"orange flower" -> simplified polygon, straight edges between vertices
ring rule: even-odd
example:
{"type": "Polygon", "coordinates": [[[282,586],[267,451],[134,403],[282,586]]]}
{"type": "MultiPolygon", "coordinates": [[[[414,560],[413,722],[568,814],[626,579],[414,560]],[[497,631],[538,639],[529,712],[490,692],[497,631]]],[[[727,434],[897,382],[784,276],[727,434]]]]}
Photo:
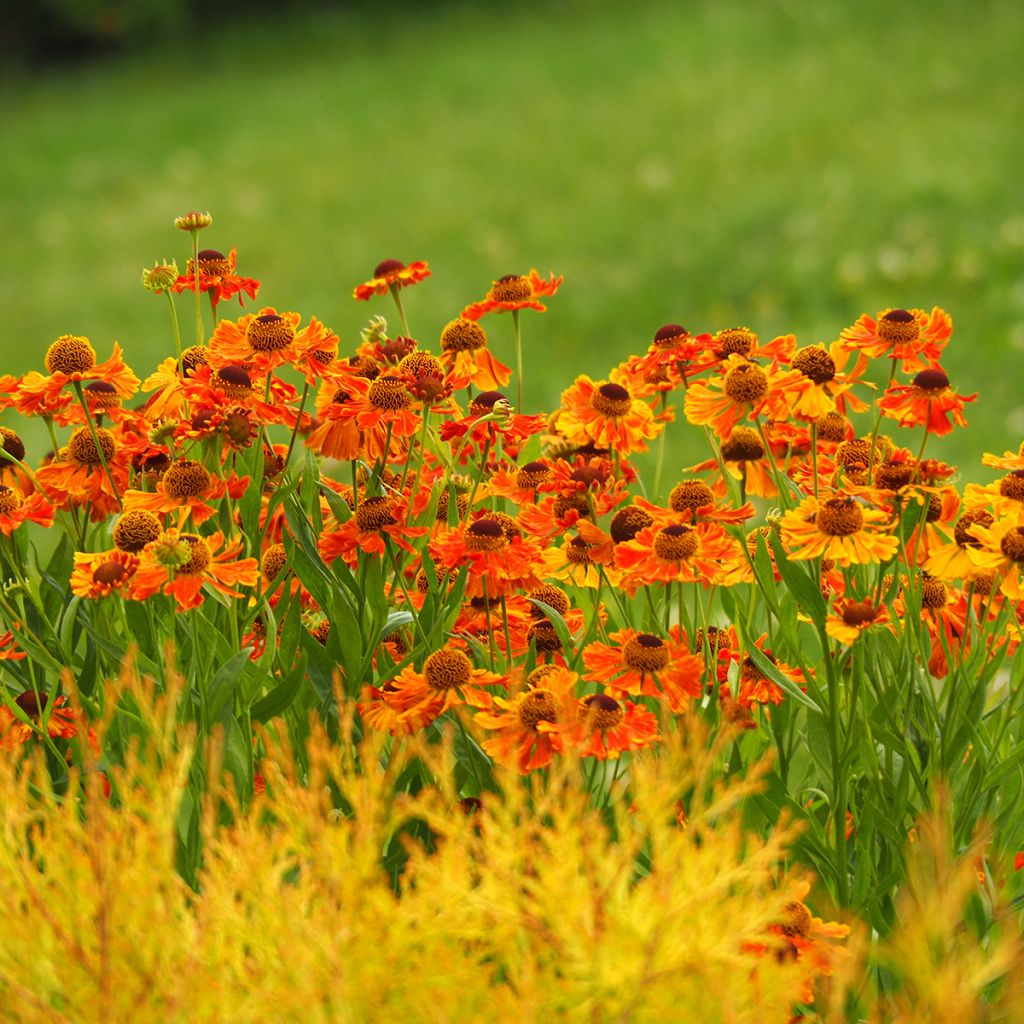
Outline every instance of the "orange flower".
{"type": "MultiPolygon", "coordinates": [[[[206,249],[198,251],[199,287],[200,292],[209,292],[212,304],[215,308],[220,301],[228,300],[237,295],[240,305],[244,306],[242,292],[254,300],[261,284],[257,280],[237,276],[235,272],[237,250],[232,248],[227,256],[215,249],[206,249]]],[[[185,273],[179,276],[174,283],[170,285],[170,290],[179,294],[186,290],[196,291],[195,266],[190,257],[185,273]]]]}
{"type": "Polygon", "coordinates": [[[624,752],[644,749],[658,740],[658,721],[648,709],[604,693],[596,693],[584,697],[577,702],[577,722],[568,724],[563,736],[572,743],[580,757],[593,757],[599,760],[616,759],[624,752]]]}
{"type": "Polygon", "coordinates": [[[456,644],[450,643],[426,658],[420,671],[407,667],[393,680],[388,702],[392,707],[400,709],[399,722],[414,724],[416,729],[424,728],[452,707],[467,704],[477,707],[490,706],[492,694],[480,688],[504,683],[504,677],[474,666],[462,648],[456,644]]]}
{"type": "Polygon", "coordinates": [[[736,544],[720,524],[701,522],[694,527],[679,521],[649,526],[639,532],[634,539],[618,544],[615,549],[615,565],[624,572],[623,589],[632,594],[637,587],[655,582],[700,582],[704,587],[718,584],[741,556],[736,544]]]}
{"type": "Polygon", "coordinates": [[[982,572],[996,572],[1001,592],[1012,601],[1024,600],[1024,513],[1003,515],[986,527],[976,522],[970,530],[971,536],[978,541],[978,547],[968,547],[967,553],[974,566],[982,572]]]}
{"type": "Polygon", "coordinates": [[[638,632],[630,628],[611,633],[609,637],[614,645],[592,642],[582,652],[588,680],[604,684],[618,692],[665,699],[673,712],[680,712],[693,700],[701,697],[703,692],[704,657],[692,652],[680,634],[680,629],[677,625],[671,628],[668,642],[652,634],[638,632]]]}
{"type": "Polygon", "coordinates": [[[572,387],[562,392],[562,405],[557,422],[558,429],[571,443],[583,445],[590,443],[599,448],[612,449],[624,455],[647,450],[647,442],[659,434],[664,424],[657,422],[651,408],[641,399],[633,397],[624,385],[611,381],[595,382],[585,375],[579,375],[572,387]]]}
{"type": "Polygon", "coordinates": [[[264,377],[286,363],[296,364],[312,351],[336,350],[337,338],[313,317],[305,328],[299,330],[300,314],[292,312],[279,313],[274,307],[265,307],[255,314],[246,314],[235,320],[222,320],[218,323],[207,349],[208,362],[216,369],[232,366],[243,366],[251,377],[264,377]]]}
{"type": "Polygon", "coordinates": [[[656,331],[645,355],[628,359],[626,371],[630,376],[638,376],[652,384],[658,382],[663,373],[666,382],[673,386],[713,364],[718,358],[711,351],[711,334],[692,335],[686,328],[676,324],[667,324],[656,331]]]}
{"type": "Polygon", "coordinates": [[[561,729],[568,716],[575,710],[573,692],[578,676],[562,666],[545,666],[534,671],[526,682],[530,688],[510,699],[494,697],[492,709],[476,713],[475,724],[496,734],[482,743],[484,751],[500,762],[515,764],[521,774],[549,765],[554,754],[563,751],[561,729]]]}
{"type": "Polygon", "coordinates": [[[0,533],[8,536],[28,519],[47,528],[53,525],[54,507],[41,493],[33,492],[26,497],[19,488],[0,485],[0,533]]]}
{"type": "MultiPolygon", "coordinates": [[[[749,427],[737,425],[733,427],[727,439],[723,440],[720,447],[721,462],[730,476],[743,483],[743,493],[759,497],[770,498],[779,495],[772,466],[772,456],[765,451],[764,445],[757,431],[749,427]]],[[[711,459],[687,468],[688,471],[706,472],[719,470],[718,459],[711,459]]],[[[717,471],[713,485],[716,496],[723,499],[727,493],[726,479],[717,471]]]]}
{"type": "Polygon", "coordinates": [[[841,332],[840,341],[845,347],[859,350],[871,358],[882,356],[902,360],[902,369],[906,374],[936,363],[952,332],[952,323],[949,314],[934,306],[930,315],[919,309],[888,309],[879,313],[877,320],[864,313],[854,325],[841,332]]]}
{"type": "Polygon", "coordinates": [[[384,294],[390,290],[411,286],[423,280],[431,274],[428,265],[425,261],[414,261],[407,265],[397,260],[387,259],[377,265],[372,279],[355,287],[352,297],[365,302],[375,295],[384,294]]]}
{"type": "Polygon", "coordinates": [[[722,365],[720,373],[707,382],[697,381],[688,388],[684,402],[684,411],[688,421],[697,425],[709,425],[720,439],[728,437],[738,420],[745,415],[754,420],[763,413],[770,419],[783,418],[799,394],[813,387],[813,383],[798,370],[780,371],[773,368],[766,369],[737,354],[732,354],[722,365]]]}
{"type": "Polygon", "coordinates": [[[15,714],[7,703],[0,703],[0,749],[11,750],[33,738],[38,739],[43,731],[52,738],[72,738],[79,732],[76,716],[71,708],[66,707],[67,699],[63,696],[57,697],[51,704],[47,694],[26,689],[12,702],[32,724],[24,721],[15,714]]]}
{"type": "Polygon", "coordinates": [[[0,635],[0,660],[21,660],[27,657],[26,652],[19,650],[14,637],[13,629],[8,631],[0,635]]]}
{"type": "Polygon", "coordinates": [[[177,603],[177,611],[183,612],[200,606],[203,602],[202,587],[207,584],[229,597],[239,598],[244,596],[234,588],[240,586],[255,586],[259,578],[259,562],[253,557],[235,560],[242,547],[243,538],[239,536],[220,552],[225,537],[218,532],[206,537],[191,533],[181,533],[176,529],[168,529],[144,548],[129,594],[133,599],[142,600],[158,592],[173,596],[177,603]]]}
{"type": "Polygon", "coordinates": [[[113,489],[103,465],[105,461],[118,492],[123,492],[128,482],[128,471],[123,448],[119,447],[113,434],[104,428],[95,428],[99,444],[98,448],[88,427],[80,427],[73,432],[66,447],[60,451],[60,458],[36,471],[36,478],[48,497],[62,507],[75,503],[89,506],[91,520],[97,523],[119,508],[118,495],[113,489]]]}
{"type": "Polygon", "coordinates": [[[491,354],[487,346],[487,337],[482,327],[476,321],[461,317],[448,323],[442,331],[440,341],[442,355],[440,359],[449,376],[450,384],[455,390],[472,384],[482,390],[498,389],[508,383],[511,377],[511,369],[500,362],[491,354]]]}
{"type": "Polygon", "coordinates": [[[556,293],[564,278],[551,274],[546,282],[535,269],[531,269],[528,275],[507,275],[494,281],[485,299],[467,306],[461,313],[462,318],[474,321],[478,320],[487,313],[498,311],[514,311],[529,308],[542,312],[546,312],[546,307],[538,300],[556,293]]]}
{"type": "Polygon", "coordinates": [[[358,458],[361,450],[361,434],[353,416],[343,415],[342,408],[349,400],[351,396],[342,379],[331,377],[324,379],[319,388],[315,402],[317,417],[316,424],[304,441],[306,446],[327,457],[343,461],[350,461],[358,458]]]}
{"type": "Polygon", "coordinates": [[[95,351],[86,337],[63,335],[49,347],[45,357],[45,365],[50,375],[45,377],[33,371],[24,376],[14,396],[13,404],[23,415],[52,414],[66,404],[61,397],[68,384],[99,381],[111,386],[115,394],[122,399],[132,398],[139,386],[139,380],[123,361],[120,347],[115,341],[111,357],[97,365],[95,351]]]}
{"type": "MultiPolygon", "coordinates": [[[[749,710],[753,704],[781,704],[785,693],[778,684],[767,676],[748,654],[740,663],[739,692],[736,699],[740,706],[749,710]]],[[[756,647],[780,673],[788,678],[799,688],[805,688],[805,680],[802,674],[795,668],[779,661],[769,649],[763,648],[767,635],[763,635],[754,643],[756,647]]]]}
{"type": "Polygon", "coordinates": [[[881,602],[876,605],[871,600],[859,600],[844,597],[837,600],[826,620],[825,626],[827,634],[843,644],[852,645],[864,632],[876,626],[891,625],[888,610],[881,602]]]}
{"type": "Polygon", "coordinates": [[[877,404],[883,415],[897,420],[902,427],[924,426],[927,432],[942,436],[951,432],[954,423],[959,426],[967,426],[963,410],[965,404],[977,399],[977,393],[969,396],[957,395],[950,389],[948,375],[936,364],[923,370],[914,377],[911,385],[891,385],[877,404]]]}
{"type": "Polygon", "coordinates": [[[197,526],[215,514],[215,509],[206,502],[217,500],[227,495],[236,500],[240,499],[249,488],[249,477],[239,478],[234,473],[226,480],[213,476],[201,463],[183,458],[170,464],[152,492],[130,489],[123,494],[124,510],[143,509],[158,515],[164,515],[179,511],[179,526],[190,517],[197,526]]]}
{"type": "Polygon", "coordinates": [[[923,569],[930,574],[946,580],[950,580],[968,577],[974,569],[974,564],[970,556],[970,550],[981,546],[982,542],[974,533],[974,528],[991,526],[994,520],[993,514],[980,507],[966,510],[957,521],[954,528],[952,540],[948,543],[934,547],[923,564],[923,569]]]}
{"type": "Polygon", "coordinates": [[[372,380],[363,377],[347,376],[341,386],[347,396],[336,414],[338,421],[353,421],[361,432],[363,453],[367,459],[390,461],[395,454],[396,447],[418,432],[422,417],[413,409],[415,401],[404,376],[388,373],[379,375],[372,380]]]}
{"type": "Polygon", "coordinates": [[[868,358],[861,353],[854,368],[849,374],[843,372],[852,350],[839,341],[833,342],[831,346],[817,345],[797,349],[794,335],[790,335],[778,341],[786,341],[785,351],[779,353],[779,361],[800,371],[810,382],[811,386],[799,391],[790,413],[799,420],[813,422],[828,414],[836,411],[845,416],[848,408],[854,412],[864,412],[868,407],[867,403],[853,395],[851,389],[868,366],[868,358]]]}
{"type": "Polygon", "coordinates": [[[117,549],[95,553],[75,552],[74,565],[70,580],[71,590],[77,596],[92,599],[102,598],[129,585],[139,565],[139,558],[134,554],[117,549]]]}
{"type": "Polygon", "coordinates": [[[386,551],[386,541],[389,537],[393,543],[412,554],[417,554],[408,540],[428,533],[428,527],[412,527],[406,524],[406,503],[404,499],[382,496],[374,496],[361,499],[352,516],[345,522],[324,531],[319,542],[320,553],[327,563],[340,556],[351,566],[356,566],[359,551],[372,555],[383,556],[386,551]]]}
{"type": "Polygon", "coordinates": [[[839,494],[821,503],[811,495],[794,509],[784,513],[780,523],[782,540],[790,559],[832,558],[841,566],[887,561],[895,555],[899,546],[899,539],[873,529],[889,530],[892,524],[884,525],[886,517],[882,512],[867,508],[850,496],[839,494]]]}
{"type": "Polygon", "coordinates": [[[518,590],[529,589],[541,583],[538,573],[543,564],[540,547],[534,539],[515,534],[510,539],[499,520],[484,517],[458,529],[441,531],[430,546],[431,556],[445,570],[457,570],[464,566],[468,569],[466,593],[469,597],[496,597],[518,590]]]}

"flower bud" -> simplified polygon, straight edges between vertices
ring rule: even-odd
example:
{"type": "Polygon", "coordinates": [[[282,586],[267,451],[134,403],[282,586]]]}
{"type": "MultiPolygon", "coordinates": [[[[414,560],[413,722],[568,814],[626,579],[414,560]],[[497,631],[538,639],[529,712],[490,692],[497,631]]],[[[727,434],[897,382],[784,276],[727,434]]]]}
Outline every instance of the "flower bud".
{"type": "Polygon", "coordinates": [[[142,284],[149,291],[159,294],[169,287],[177,280],[180,273],[176,264],[173,260],[169,262],[164,261],[155,263],[152,268],[144,268],[141,275],[142,284]]]}
{"type": "Polygon", "coordinates": [[[176,227],[182,230],[193,232],[212,225],[212,217],[209,212],[203,213],[197,211],[193,211],[176,218],[174,223],[176,227]]]}

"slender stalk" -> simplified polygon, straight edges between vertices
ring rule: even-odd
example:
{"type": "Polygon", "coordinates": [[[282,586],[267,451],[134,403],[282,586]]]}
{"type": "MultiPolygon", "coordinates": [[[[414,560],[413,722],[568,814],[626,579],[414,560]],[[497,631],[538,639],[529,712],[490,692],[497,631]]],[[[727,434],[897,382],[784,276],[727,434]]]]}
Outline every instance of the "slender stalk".
{"type": "Polygon", "coordinates": [[[176,309],[172,295],[169,289],[165,289],[164,294],[167,299],[170,312],[179,373],[182,372],[182,350],[180,330],[176,309]]]}
{"type": "Polygon", "coordinates": [[[523,412],[523,367],[522,344],[520,322],[520,311],[516,309],[511,311],[514,335],[517,387],[517,412],[523,412]]]}
{"type": "Polygon", "coordinates": [[[404,335],[407,337],[411,337],[407,319],[401,294],[401,288],[396,284],[390,284],[390,291],[395,303],[402,323],[404,335]]]}
{"type": "Polygon", "coordinates": [[[98,435],[96,426],[89,410],[80,381],[72,381],[72,385],[85,416],[96,451],[111,488],[119,509],[123,508],[119,491],[110,469],[98,435]]]}
{"type": "Polygon", "coordinates": [[[192,241],[195,296],[196,338],[196,344],[201,346],[205,342],[202,320],[201,304],[200,275],[198,252],[198,232],[195,228],[190,231],[192,241]]]}

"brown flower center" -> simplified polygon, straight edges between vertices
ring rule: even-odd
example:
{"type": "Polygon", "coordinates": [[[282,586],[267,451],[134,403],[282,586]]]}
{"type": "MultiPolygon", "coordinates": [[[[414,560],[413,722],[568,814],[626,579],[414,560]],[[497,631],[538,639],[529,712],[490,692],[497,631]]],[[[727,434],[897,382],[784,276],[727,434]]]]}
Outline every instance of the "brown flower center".
{"type": "Polygon", "coordinates": [[[487,338],[485,331],[477,322],[461,317],[449,322],[442,331],[440,339],[441,351],[446,352],[476,351],[486,346],[487,338]]]}
{"type": "Polygon", "coordinates": [[[491,300],[497,302],[522,302],[528,300],[532,294],[532,289],[528,277],[519,275],[506,275],[493,282],[489,295],[491,300]]]}
{"type": "Polygon", "coordinates": [[[904,309],[895,309],[884,312],[879,318],[877,326],[877,332],[880,339],[891,346],[910,344],[918,340],[920,333],[920,326],[914,314],[904,309]]]}
{"type": "Polygon", "coordinates": [[[857,627],[868,624],[874,621],[878,611],[869,599],[858,602],[854,602],[843,608],[842,619],[845,625],[857,627]]]}
{"type": "MultiPolygon", "coordinates": [[[[198,260],[200,273],[205,275],[221,277],[229,275],[231,271],[230,263],[227,257],[218,250],[210,249],[205,249],[198,252],[198,260]]],[[[191,270],[191,259],[189,263],[191,270]]]]}
{"type": "Polygon", "coordinates": [[[47,371],[52,374],[60,372],[69,375],[76,373],[86,373],[96,365],[96,353],[88,339],[80,336],[63,335],[51,344],[46,354],[44,362],[47,371]]]}
{"type": "MultiPolygon", "coordinates": [[[[543,584],[528,593],[527,597],[535,601],[539,601],[552,608],[564,617],[569,610],[570,604],[568,597],[560,588],[550,584],[543,584]]],[[[540,620],[546,618],[546,613],[540,608],[532,604],[530,614],[533,619],[540,620]]]]}
{"type": "MultiPolygon", "coordinates": [[[[438,522],[447,522],[450,503],[450,492],[447,488],[439,493],[437,508],[435,517],[438,522]]],[[[465,515],[469,507],[469,494],[463,493],[456,493],[456,504],[458,515],[460,519],[465,515]]]]}
{"type": "Polygon", "coordinates": [[[777,924],[781,932],[788,937],[804,937],[809,933],[812,923],[812,917],[808,909],[803,903],[794,901],[785,905],[782,918],[777,924]]]}
{"type": "Polygon", "coordinates": [[[668,666],[669,658],[669,650],[660,638],[650,634],[642,633],[634,636],[624,645],[622,653],[623,660],[631,669],[644,673],[652,673],[661,671],[668,666]]]}
{"type": "Polygon", "coordinates": [[[381,278],[402,270],[405,268],[405,264],[399,260],[393,259],[387,259],[380,262],[374,270],[373,278],[381,278]]]}
{"type": "Polygon", "coordinates": [[[31,690],[22,692],[19,696],[15,698],[14,702],[29,718],[38,719],[47,706],[48,700],[48,696],[42,692],[38,694],[34,691],[31,690]]]}
{"type": "Polygon", "coordinates": [[[278,543],[270,546],[263,555],[262,562],[262,570],[268,581],[273,581],[279,576],[287,561],[287,555],[283,544],[278,543]]]}
{"type": "Polygon", "coordinates": [[[582,699],[579,710],[579,719],[589,727],[605,732],[618,726],[624,718],[624,710],[617,700],[609,695],[603,694],[593,694],[582,699]]]}
{"type": "Polygon", "coordinates": [[[675,524],[660,529],[655,535],[653,549],[656,556],[665,561],[678,562],[690,557],[697,552],[699,545],[697,534],[688,527],[680,524],[675,524]]]}
{"type": "MultiPolygon", "coordinates": [[[[707,641],[708,647],[711,652],[730,650],[732,645],[731,638],[727,630],[714,626],[709,626],[707,630],[707,641]]],[[[702,628],[698,628],[694,636],[693,649],[695,653],[703,653],[703,648],[705,632],[702,628]]]]}
{"type": "Polygon", "coordinates": [[[653,518],[643,509],[637,506],[630,505],[618,511],[612,519],[609,528],[609,532],[615,544],[633,540],[639,532],[652,524],[653,518]]]}
{"type": "Polygon", "coordinates": [[[209,472],[199,463],[192,460],[180,460],[168,467],[163,477],[163,485],[166,494],[173,499],[181,500],[202,495],[208,492],[212,484],[212,478],[209,472]]]}
{"type": "Polygon", "coordinates": [[[678,342],[684,340],[689,337],[689,333],[686,328],[676,324],[669,324],[662,327],[655,332],[652,343],[655,348],[666,349],[673,347],[678,342]]]}
{"type": "Polygon", "coordinates": [[[397,411],[409,408],[412,404],[413,399],[402,379],[389,376],[382,376],[375,379],[368,390],[368,400],[374,408],[387,411],[397,411]]]}
{"type": "Polygon", "coordinates": [[[116,588],[120,584],[126,580],[131,574],[129,569],[118,561],[106,561],[97,566],[93,573],[93,581],[98,584],[116,588]]]}
{"type": "Polygon", "coordinates": [[[827,500],[819,509],[816,519],[817,530],[826,535],[840,537],[853,535],[863,528],[864,520],[863,512],[859,504],[851,498],[838,497],[827,500]]]}
{"type": "Polygon", "coordinates": [[[248,397],[252,392],[252,381],[247,371],[239,366],[225,366],[213,372],[211,376],[211,385],[224,391],[228,397],[239,398],[248,397]]]}
{"type": "Polygon", "coordinates": [[[822,346],[814,346],[798,350],[794,356],[792,365],[816,384],[821,385],[834,379],[836,371],[835,363],[826,349],[822,346]]]}
{"type": "Polygon", "coordinates": [[[691,512],[696,513],[697,510],[713,503],[714,497],[712,490],[705,482],[697,479],[683,480],[673,488],[669,496],[669,505],[675,512],[691,512]]]}
{"type": "Polygon", "coordinates": [[[494,411],[494,408],[497,403],[507,401],[506,396],[499,391],[493,390],[481,392],[473,398],[470,404],[469,411],[471,415],[477,417],[489,414],[494,411]]]}
{"type": "Polygon", "coordinates": [[[942,498],[938,493],[933,493],[928,496],[927,509],[925,520],[929,524],[937,521],[941,518],[943,506],[942,498]]]}
{"type": "Polygon", "coordinates": [[[729,438],[721,445],[721,453],[724,461],[739,462],[756,461],[762,458],[765,453],[764,447],[756,431],[748,427],[738,426],[733,428],[729,438]]]}
{"type": "Polygon", "coordinates": [[[571,510],[575,510],[580,516],[586,518],[590,518],[590,506],[585,492],[578,491],[568,495],[558,495],[553,504],[553,511],[556,518],[562,518],[571,510]]]}
{"type": "Polygon", "coordinates": [[[75,430],[68,442],[67,449],[72,460],[82,465],[100,465],[104,460],[109,464],[113,458],[116,450],[116,443],[112,434],[104,428],[96,428],[96,433],[99,443],[98,449],[89,427],[81,427],[75,430]]]}
{"type": "Polygon", "coordinates": [[[999,492],[1001,496],[1017,501],[1024,502],[1024,470],[1015,470],[1010,473],[999,482],[999,492]]]}
{"type": "Polygon", "coordinates": [[[114,528],[113,537],[115,548],[134,554],[159,537],[161,531],[160,520],[149,510],[136,509],[125,512],[118,520],[114,528]]]}
{"type": "Polygon", "coordinates": [[[246,329],[246,339],[254,351],[263,352],[270,352],[279,351],[291,344],[295,337],[295,330],[291,321],[277,314],[263,314],[253,318],[249,323],[246,329]]]}
{"type": "Polygon", "coordinates": [[[949,378],[940,368],[926,368],[918,373],[913,379],[913,385],[922,390],[937,393],[949,387],[949,378]]]}
{"type": "Polygon", "coordinates": [[[723,359],[732,353],[747,356],[753,351],[757,343],[757,336],[746,327],[723,329],[716,333],[713,339],[713,345],[723,359]]]}
{"type": "MultiPolygon", "coordinates": [[[[23,461],[26,453],[25,445],[19,435],[13,430],[6,427],[0,426],[0,442],[4,451],[13,458],[19,461],[23,461]]],[[[2,466],[2,461],[0,461],[0,466],[2,466]]]]}
{"type": "Polygon", "coordinates": [[[944,607],[948,602],[948,592],[945,583],[937,578],[925,575],[922,579],[922,609],[933,609],[944,607]]]}
{"type": "Polygon", "coordinates": [[[582,538],[577,536],[573,538],[562,548],[567,561],[574,564],[583,565],[590,564],[591,560],[589,555],[590,545],[582,538]]]}
{"type": "Polygon", "coordinates": [[[86,383],[82,388],[88,403],[91,408],[105,409],[118,407],[121,403],[121,399],[113,385],[107,381],[97,380],[86,383]]]}
{"type": "Polygon", "coordinates": [[[207,349],[203,346],[191,346],[182,351],[181,358],[181,371],[183,377],[189,377],[199,366],[208,364],[207,349]]]}
{"type": "Polygon", "coordinates": [[[819,440],[836,443],[840,443],[846,440],[848,421],[840,414],[836,412],[830,412],[816,420],[817,436],[819,440]]]}
{"type": "Polygon", "coordinates": [[[539,689],[532,689],[521,698],[517,710],[518,717],[521,725],[526,729],[537,733],[539,722],[557,723],[560,710],[560,704],[558,698],[551,691],[539,689]]]}
{"type": "Polygon", "coordinates": [[[0,485],[0,515],[8,515],[20,508],[22,504],[22,500],[15,491],[6,486],[0,485]]]}
{"type": "Polygon", "coordinates": [[[724,388],[726,395],[735,402],[741,404],[753,404],[764,398],[768,391],[768,378],[761,368],[751,363],[743,363],[730,370],[725,379],[724,388]]]}
{"type": "Polygon", "coordinates": [[[1017,526],[1011,529],[1005,534],[1001,542],[1001,550],[1004,556],[1015,563],[1024,561],[1024,527],[1017,526]]]}
{"type": "Polygon", "coordinates": [[[493,519],[480,519],[471,524],[467,529],[465,535],[465,545],[468,550],[479,552],[495,552],[503,549],[508,542],[504,531],[500,523],[493,519]]]}
{"type": "Polygon", "coordinates": [[[543,653],[551,653],[561,649],[562,643],[555,628],[547,619],[534,622],[527,631],[527,643],[533,643],[537,651],[543,653]]]}
{"type": "Polygon", "coordinates": [[[547,480],[551,474],[550,468],[545,462],[535,461],[526,464],[517,471],[515,479],[516,486],[523,489],[535,489],[547,480]]]}
{"type": "Polygon", "coordinates": [[[433,690],[441,691],[464,686],[471,680],[472,664],[466,654],[457,649],[443,649],[430,655],[424,664],[423,673],[428,686],[433,690]]]}
{"type": "Polygon", "coordinates": [[[360,530],[367,532],[376,532],[397,522],[393,514],[394,508],[392,501],[384,496],[375,496],[364,499],[359,505],[355,513],[356,524],[360,530]]]}
{"type": "Polygon", "coordinates": [[[180,534],[180,540],[190,546],[190,558],[176,570],[179,575],[198,575],[209,565],[211,558],[210,550],[203,538],[195,534],[180,534]]]}
{"type": "Polygon", "coordinates": [[[625,416],[630,411],[632,400],[629,391],[624,387],[615,383],[609,382],[601,385],[595,389],[590,398],[590,406],[603,416],[613,418],[625,416]]]}
{"type": "Polygon", "coordinates": [[[994,521],[993,516],[984,509],[975,509],[966,511],[959,519],[954,529],[954,540],[959,547],[980,547],[982,542],[973,536],[969,531],[972,526],[977,525],[987,529],[994,521]]]}
{"type": "Polygon", "coordinates": [[[915,475],[915,467],[912,463],[886,461],[876,468],[874,481],[876,486],[884,490],[898,491],[912,482],[915,475]]]}

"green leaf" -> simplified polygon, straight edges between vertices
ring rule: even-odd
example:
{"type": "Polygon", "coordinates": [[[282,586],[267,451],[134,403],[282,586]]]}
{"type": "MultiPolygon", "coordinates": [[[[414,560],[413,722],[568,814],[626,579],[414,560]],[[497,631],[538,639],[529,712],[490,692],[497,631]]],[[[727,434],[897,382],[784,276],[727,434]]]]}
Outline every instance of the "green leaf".
{"type": "Polygon", "coordinates": [[[772,531],[771,542],[775,557],[776,566],[783,581],[801,609],[819,628],[823,628],[827,615],[827,607],[819,585],[804,569],[801,563],[791,561],[778,536],[772,531]]]}
{"type": "Polygon", "coordinates": [[[304,652],[300,652],[294,668],[282,680],[279,684],[263,697],[252,705],[251,716],[253,720],[264,723],[282,714],[290,706],[301,691],[305,677],[307,656],[304,652]]]}
{"type": "Polygon", "coordinates": [[[204,696],[208,727],[220,719],[221,713],[232,698],[238,688],[243,672],[251,662],[250,653],[248,649],[236,654],[219,668],[205,689],[204,696]]]}

